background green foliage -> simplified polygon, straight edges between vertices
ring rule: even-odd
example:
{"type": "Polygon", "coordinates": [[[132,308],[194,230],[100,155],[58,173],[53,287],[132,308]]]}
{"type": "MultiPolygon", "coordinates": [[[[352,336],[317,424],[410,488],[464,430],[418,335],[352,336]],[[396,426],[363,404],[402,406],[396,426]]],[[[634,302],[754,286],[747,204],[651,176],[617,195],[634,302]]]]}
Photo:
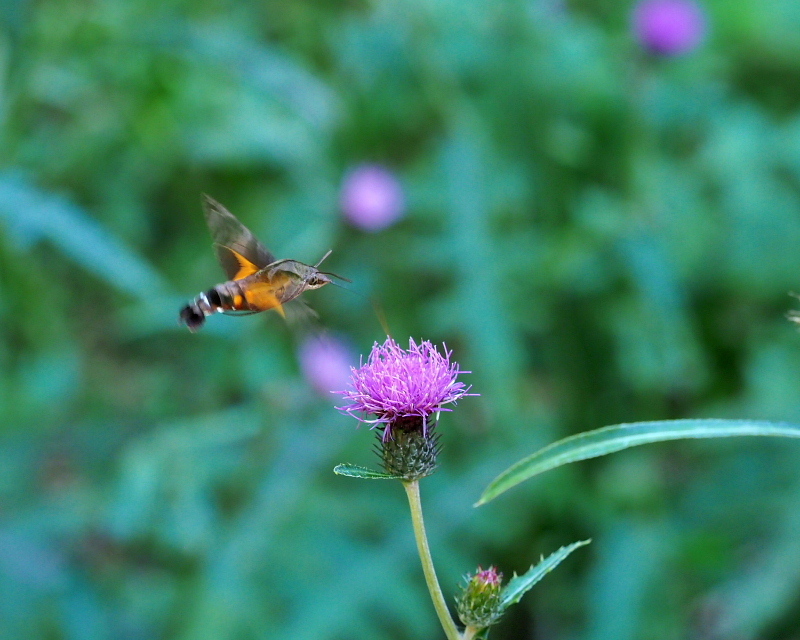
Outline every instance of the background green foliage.
{"type": "MultiPolygon", "coordinates": [[[[333,246],[329,267],[382,300],[393,334],[448,342],[478,393],[442,419],[443,468],[421,486],[435,560],[446,593],[479,564],[497,563],[508,576],[575,539],[594,538],[509,612],[492,637],[598,640],[717,638],[784,640],[800,638],[800,476],[796,442],[751,439],[654,445],[564,468],[527,483],[479,510],[471,507],[489,480],[517,459],[562,436],[623,421],[709,416],[800,421],[800,337],[783,317],[800,282],[800,4],[783,0],[707,0],[711,32],[702,49],[677,60],[644,57],[629,33],[629,2],[521,0],[288,1],[16,0],[0,4],[0,406],[0,638],[236,640],[254,638],[393,640],[441,637],[423,582],[400,486],[333,476],[337,461],[373,465],[370,433],[336,412],[300,376],[293,336],[276,315],[214,319],[195,336],[175,324],[179,304],[220,280],[199,205],[202,191],[222,201],[279,255],[312,262],[333,246]],[[384,232],[368,235],[343,223],[337,207],[338,186],[346,169],[365,160],[383,162],[397,171],[409,199],[406,219],[384,232]]],[[[308,295],[326,326],[365,353],[382,332],[366,299],[330,286],[308,295]]]]}

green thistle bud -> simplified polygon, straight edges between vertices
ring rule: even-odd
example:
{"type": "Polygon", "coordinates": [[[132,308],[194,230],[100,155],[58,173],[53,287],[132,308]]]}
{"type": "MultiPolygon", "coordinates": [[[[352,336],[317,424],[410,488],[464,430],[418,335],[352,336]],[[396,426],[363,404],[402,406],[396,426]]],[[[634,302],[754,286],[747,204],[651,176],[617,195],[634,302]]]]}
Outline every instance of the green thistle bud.
{"type": "Polygon", "coordinates": [[[479,566],[477,574],[465,576],[465,583],[462,588],[462,592],[456,597],[457,612],[463,624],[476,629],[482,629],[490,626],[496,622],[500,616],[501,592],[502,573],[498,573],[495,566],[491,566],[483,571],[479,566]]]}
{"type": "Polygon", "coordinates": [[[409,481],[421,479],[432,474],[437,469],[437,459],[440,448],[438,434],[434,433],[436,422],[427,422],[425,418],[415,417],[408,417],[394,421],[381,433],[375,448],[381,459],[385,471],[393,475],[398,475],[409,481]]]}

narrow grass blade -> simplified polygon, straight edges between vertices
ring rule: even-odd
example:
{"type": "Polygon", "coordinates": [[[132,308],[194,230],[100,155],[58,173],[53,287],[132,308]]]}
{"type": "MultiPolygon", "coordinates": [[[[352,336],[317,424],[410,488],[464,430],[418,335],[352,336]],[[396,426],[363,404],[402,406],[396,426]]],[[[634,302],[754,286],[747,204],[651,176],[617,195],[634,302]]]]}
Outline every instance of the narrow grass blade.
{"type": "Polygon", "coordinates": [[[678,420],[630,423],[610,426],[571,436],[556,442],[521,460],[496,477],[486,488],[476,506],[484,504],[516,485],[536,475],[569,463],[601,456],[639,445],[677,439],[746,436],[778,436],[800,438],[800,426],[794,424],[763,421],[706,419],[678,420]]]}
{"type": "Polygon", "coordinates": [[[46,237],[74,260],[115,287],[143,299],[169,290],[158,272],[144,259],[117,238],[79,207],[68,200],[39,188],[19,174],[12,172],[0,172],[0,217],[22,238],[32,242],[46,237]]]}

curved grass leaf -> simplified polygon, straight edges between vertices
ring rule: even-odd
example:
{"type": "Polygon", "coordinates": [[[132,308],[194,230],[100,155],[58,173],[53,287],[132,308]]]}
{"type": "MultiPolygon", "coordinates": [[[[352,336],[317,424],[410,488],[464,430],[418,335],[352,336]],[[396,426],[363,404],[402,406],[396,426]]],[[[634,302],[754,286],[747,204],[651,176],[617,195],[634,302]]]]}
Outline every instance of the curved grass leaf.
{"type": "Polygon", "coordinates": [[[579,548],[589,544],[592,540],[583,540],[561,548],[529,569],[526,573],[520,576],[515,575],[501,592],[501,600],[499,613],[503,612],[510,606],[518,602],[522,596],[574,551],[579,548]]]}
{"type": "Polygon", "coordinates": [[[601,456],[642,444],[678,439],[744,436],[778,436],[800,438],[800,426],[794,424],[763,421],[708,419],[677,420],[629,423],[611,426],[574,435],[553,443],[516,463],[495,478],[486,488],[476,506],[484,504],[516,485],[536,475],[569,463],[601,456]]]}
{"type": "Polygon", "coordinates": [[[395,475],[377,471],[362,466],[350,464],[338,464],[333,471],[338,475],[367,479],[405,479],[401,476],[395,475]]]}
{"type": "Polygon", "coordinates": [[[1,172],[0,177],[0,219],[4,220],[18,237],[33,242],[45,237],[78,263],[117,288],[143,299],[147,299],[155,293],[164,293],[168,288],[158,272],[143,258],[134,252],[82,209],[64,198],[40,189],[20,174],[13,172],[1,172]]]}

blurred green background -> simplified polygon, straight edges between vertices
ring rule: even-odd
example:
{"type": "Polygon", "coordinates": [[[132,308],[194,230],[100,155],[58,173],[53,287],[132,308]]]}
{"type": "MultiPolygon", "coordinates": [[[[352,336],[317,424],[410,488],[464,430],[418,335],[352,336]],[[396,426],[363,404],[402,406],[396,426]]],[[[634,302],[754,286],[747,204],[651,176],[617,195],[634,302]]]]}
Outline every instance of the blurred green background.
{"type": "MultiPolygon", "coordinates": [[[[333,247],[326,267],[353,280],[352,289],[380,299],[394,337],[445,341],[481,397],[464,399],[442,422],[442,469],[421,486],[434,556],[444,590],[450,597],[463,573],[494,562],[509,576],[563,545],[589,536],[594,540],[535,588],[492,632],[493,639],[575,640],[800,639],[800,449],[791,441],[746,439],[654,445],[561,469],[527,483],[479,510],[470,507],[489,480],[521,457],[564,435],[619,422],[688,417],[753,418],[800,421],[800,336],[786,318],[800,275],[800,4],[783,0],[706,0],[708,30],[700,47],[675,58],[646,55],[631,30],[631,2],[532,0],[282,1],[7,0],[0,5],[0,319],[0,638],[237,640],[255,638],[394,640],[443,638],[423,583],[401,487],[336,477],[330,471],[338,461],[372,465],[372,434],[333,409],[337,398],[313,390],[297,361],[298,339],[275,313],[242,318],[215,317],[195,336],[176,324],[179,306],[222,279],[200,209],[201,192],[223,202],[279,256],[313,262],[333,247]],[[343,220],[339,191],[349,169],[377,162],[396,174],[407,201],[404,218],[380,232],[368,233],[343,220]]],[[[329,286],[306,295],[329,332],[361,354],[384,335],[367,298],[329,286]]]]}

